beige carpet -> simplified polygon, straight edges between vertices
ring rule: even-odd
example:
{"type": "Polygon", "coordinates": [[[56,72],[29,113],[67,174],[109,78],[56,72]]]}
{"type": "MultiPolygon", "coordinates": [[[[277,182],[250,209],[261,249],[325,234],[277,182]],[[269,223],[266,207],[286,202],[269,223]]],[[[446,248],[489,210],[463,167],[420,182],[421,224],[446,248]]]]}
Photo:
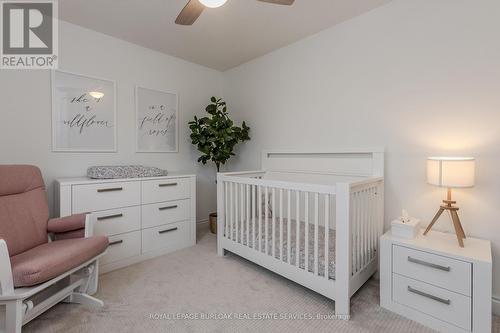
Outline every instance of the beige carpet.
{"type": "MultiPolygon", "coordinates": [[[[267,313],[276,316],[315,316],[319,314],[329,315],[334,312],[334,302],[234,255],[230,254],[223,258],[217,257],[215,237],[205,231],[208,226],[202,225],[196,246],[100,276],[100,291],[97,296],[105,302],[104,309],[90,309],[84,306],[71,304],[60,304],[25,326],[24,332],[239,332],[431,332],[422,326],[379,307],[378,281],[369,280],[351,300],[351,321],[307,319],[303,320],[263,319],[245,319],[251,316],[261,317],[267,313]],[[175,315],[194,315],[208,314],[221,316],[233,314],[233,318],[214,320],[173,318],[175,315]],[[241,319],[234,318],[236,312],[241,319]],[[157,314],[153,320],[150,314],[157,314]]],[[[500,321],[495,317],[494,332],[498,331],[500,321]]]]}

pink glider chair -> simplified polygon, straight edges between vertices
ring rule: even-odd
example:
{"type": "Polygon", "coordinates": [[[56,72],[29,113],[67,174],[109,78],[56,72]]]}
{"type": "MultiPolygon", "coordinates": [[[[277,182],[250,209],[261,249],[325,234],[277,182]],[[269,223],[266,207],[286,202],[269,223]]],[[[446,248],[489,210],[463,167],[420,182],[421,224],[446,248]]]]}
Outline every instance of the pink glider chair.
{"type": "Polygon", "coordinates": [[[92,228],[90,221],[85,214],[53,219],[49,219],[48,204],[43,179],[40,171],[36,166],[20,165],[0,165],[0,332],[15,333],[20,332],[23,325],[59,302],[63,301],[98,306],[102,306],[103,302],[91,296],[96,292],[98,280],[98,258],[104,254],[108,245],[108,238],[103,236],[91,236],[92,228]]]}

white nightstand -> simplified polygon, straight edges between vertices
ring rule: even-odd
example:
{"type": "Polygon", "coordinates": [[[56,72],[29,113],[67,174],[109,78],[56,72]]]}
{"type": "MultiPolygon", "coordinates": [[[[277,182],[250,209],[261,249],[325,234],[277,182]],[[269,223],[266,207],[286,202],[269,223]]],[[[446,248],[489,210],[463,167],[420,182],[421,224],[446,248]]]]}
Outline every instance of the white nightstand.
{"type": "Polygon", "coordinates": [[[456,235],[432,231],[426,236],[422,235],[423,230],[413,239],[403,239],[392,236],[390,231],[381,237],[380,248],[380,288],[381,306],[387,309],[434,329],[444,332],[491,332],[492,308],[492,262],[490,241],[471,238],[466,238],[464,249],[457,246],[456,235]]]}

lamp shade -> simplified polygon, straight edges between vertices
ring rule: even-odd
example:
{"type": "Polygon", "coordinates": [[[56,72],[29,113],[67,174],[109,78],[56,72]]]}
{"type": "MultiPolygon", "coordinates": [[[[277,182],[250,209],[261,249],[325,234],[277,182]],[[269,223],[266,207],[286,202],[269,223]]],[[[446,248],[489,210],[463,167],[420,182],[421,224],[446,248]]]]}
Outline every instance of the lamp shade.
{"type": "Polygon", "coordinates": [[[429,157],[427,160],[427,182],[430,184],[443,187],[453,188],[470,187],[474,186],[475,178],[475,159],[471,157],[429,157]]]}

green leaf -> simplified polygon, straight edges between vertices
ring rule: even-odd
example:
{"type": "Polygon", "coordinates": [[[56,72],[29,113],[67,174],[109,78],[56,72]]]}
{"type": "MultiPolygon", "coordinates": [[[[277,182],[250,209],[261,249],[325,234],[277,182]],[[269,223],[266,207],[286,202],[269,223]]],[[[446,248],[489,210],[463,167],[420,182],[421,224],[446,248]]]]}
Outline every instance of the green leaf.
{"type": "Polygon", "coordinates": [[[204,164],[211,161],[217,166],[224,165],[235,154],[234,150],[238,143],[245,141],[250,140],[249,133],[250,129],[244,121],[241,126],[235,126],[233,121],[228,116],[226,103],[222,98],[211,97],[211,103],[204,109],[210,116],[199,118],[195,115],[193,120],[187,123],[191,132],[190,137],[193,145],[196,145],[197,150],[202,154],[197,161],[204,164]]]}

